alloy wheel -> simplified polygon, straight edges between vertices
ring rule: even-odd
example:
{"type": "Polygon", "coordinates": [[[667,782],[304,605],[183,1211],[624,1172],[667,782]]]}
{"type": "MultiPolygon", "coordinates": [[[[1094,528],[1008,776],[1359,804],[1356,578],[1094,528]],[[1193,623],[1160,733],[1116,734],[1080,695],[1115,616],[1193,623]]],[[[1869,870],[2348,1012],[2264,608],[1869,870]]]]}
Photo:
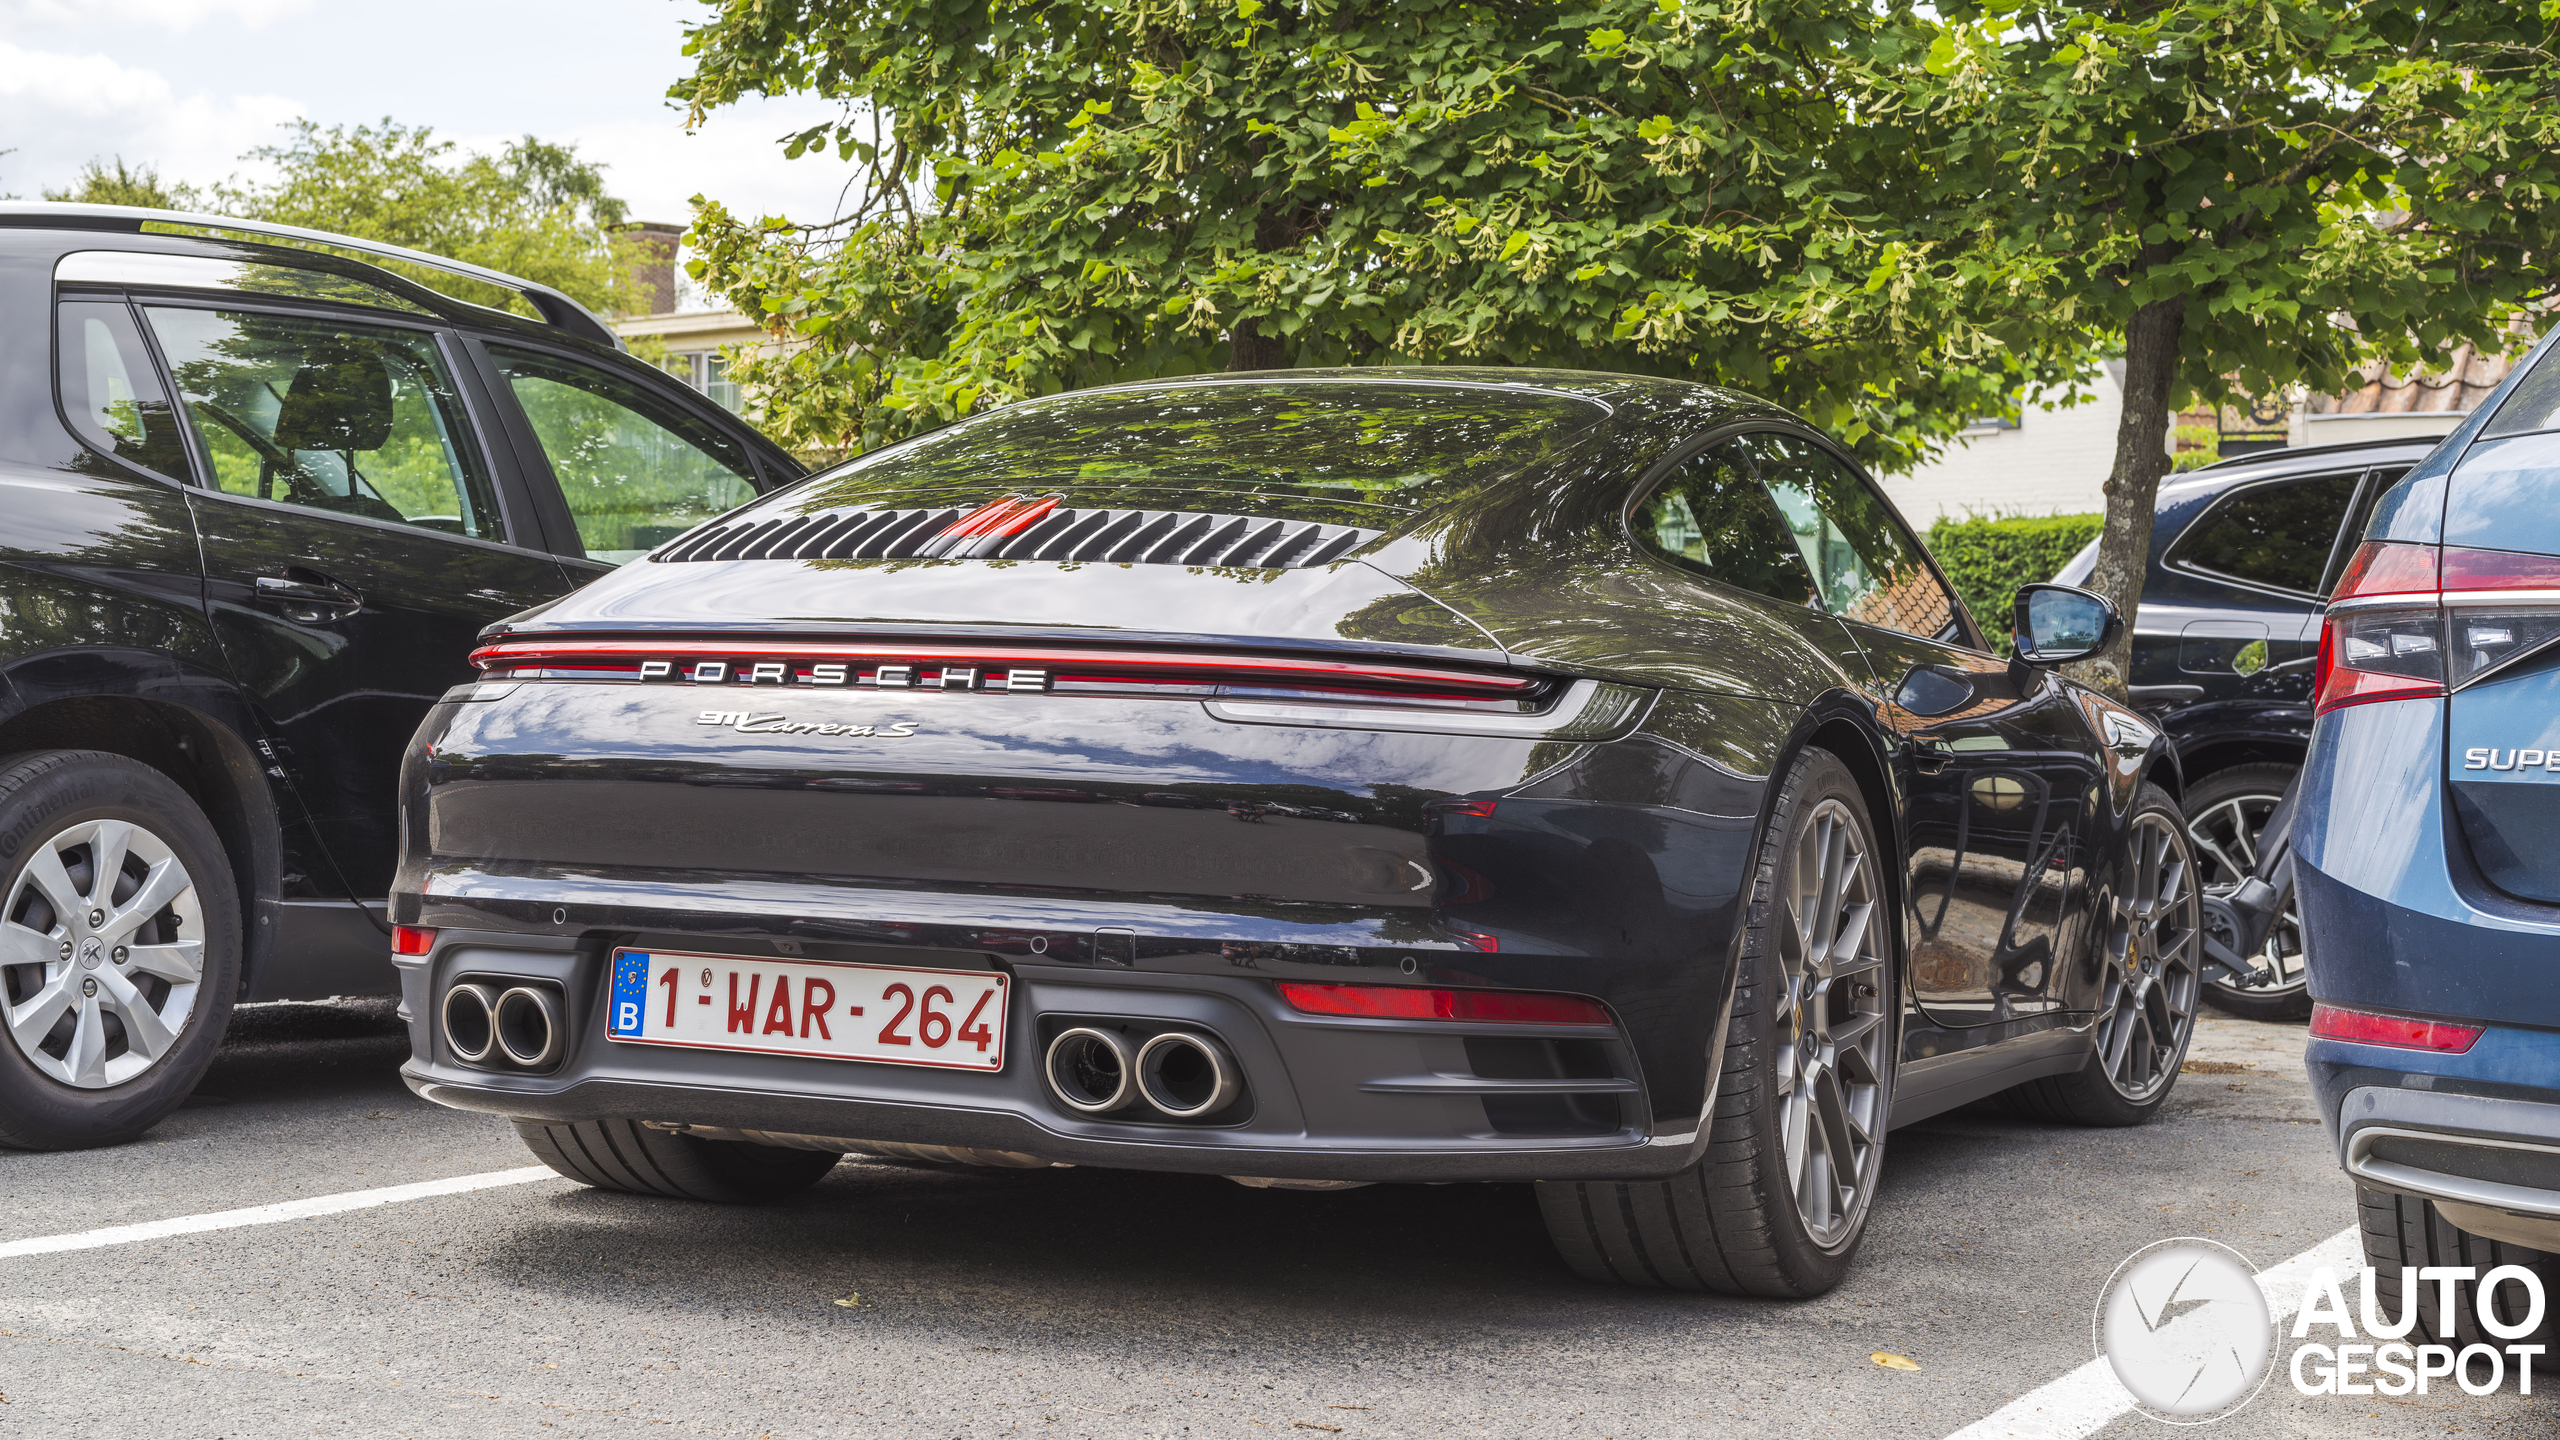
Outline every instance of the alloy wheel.
{"type": "Polygon", "coordinates": [[[2165,814],[2150,810],[2136,816],[2130,832],[2131,864],[2113,904],[2098,1041],[2105,1070],[2116,1090],[2129,1100],[2146,1100],[2171,1080],[2189,1039],[2201,995],[2202,917],[2194,865],[2186,834],[2165,814]]]}
{"type": "Polygon", "coordinates": [[[146,828],[122,820],[100,819],[76,823],[37,847],[0,902],[0,994],[10,1035],[28,1061],[55,1081],[85,1089],[104,1089],[139,1077],[173,1048],[195,1010],[204,961],[204,923],[194,879],[166,841],[146,828]]]}
{"type": "Polygon", "coordinates": [[[1783,988],[1777,1000],[1777,1080],[1781,1149],[1785,1172],[1807,1235],[1819,1248],[1835,1249],[1856,1238],[1880,1168],[1891,1030],[1874,867],[1855,815],[1842,801],[1828,798],[1816,807],[1798,836],[1779,943],[1783,988]]]}
{"type": "MultiPolygon", "coordinates": [[[[2257,866],[2257,840],[2283,795],[2272,792],[2233,795],[2189,817],[2187,829],[2196,859],[2197,881],[2204,895],[2221,896],[2235,889],[2257,866]]],[[[2307,983],[2307,959],[2298,907],[2290,893],[2261,950],[2248,958],[2272,978],[2265,985],[2241,986],[2217,977],[2205,981],[2233,995],[2274,996],[2299,992],[2307,983]]]]}

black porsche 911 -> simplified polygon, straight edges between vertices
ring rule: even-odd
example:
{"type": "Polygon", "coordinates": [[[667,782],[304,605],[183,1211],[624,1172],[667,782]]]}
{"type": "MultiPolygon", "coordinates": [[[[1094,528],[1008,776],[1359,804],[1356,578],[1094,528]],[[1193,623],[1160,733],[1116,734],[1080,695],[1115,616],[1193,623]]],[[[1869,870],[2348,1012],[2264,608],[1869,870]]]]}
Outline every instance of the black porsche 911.
{"type": "Polygon", "coordinates": [[[596,1187],[715,1200],[767,1199],[810,1185],[847,1152],[941,1163],[1192,1171],[1288,1189],[1421,1181],[1531,1182],[1567,1262],[1590,1278],[1792,1297],[1836,1285],[1861,1239],[1890,1129],[2002,1091],[2044,1117],[2117,1126],[2146,1119],[2173,1086],[2199,997],[2198,908],[2171,754],[2154,726],[2048,668],[2102,644],[2119,622],[2097,596],[2054,585],[2019,592],[2019,662],[1996,659],[1911,533],[1836,445],[1784,411],[1721,389],[1631,377],[1525,371],[1379,370],[1216,377],[1078,392],[997,409],[875,452],[738,510],[485,637],[478,673],[429,716],[404,770],[405,851],[393,902],[418,1094],[509,1119],[544,1162],[596,1187]]]}

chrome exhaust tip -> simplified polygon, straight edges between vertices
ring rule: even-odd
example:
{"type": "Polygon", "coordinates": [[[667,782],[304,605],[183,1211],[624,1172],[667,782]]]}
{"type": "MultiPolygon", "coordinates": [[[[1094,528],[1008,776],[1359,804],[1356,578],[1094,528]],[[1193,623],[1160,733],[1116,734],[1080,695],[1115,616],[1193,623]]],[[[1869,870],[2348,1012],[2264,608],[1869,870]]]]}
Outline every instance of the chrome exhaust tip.
{"type": "Polygon", "coordinates": [[[487,986],[475,984],[459,984],[448,989],[441,1006],[441,1020],[444,1039],[448,1049],[457,1059],[472,1063],[481,1062],[489,1056],[495,1040],[493,1013],[495,998],[487,986]]]}
{"type": "Polygon", "coordinates": [[[1044,1071],[1049,1089],[1059,1102],[1080,1113],[1099,1114],[1120,1108],[1132,1100],[1135,1066],[1131,1050],[1125,1038],[1111,1031],[1080,1026],[1063,1032],[1050,1043],[1045,1055],[1044,1071]]]}
{"type": "Polygon", "coordinates": [[[1157,1034],[1138,1050],[1135,1069],[1139,1092],[1150,1105],[1172,1119],[1192,1119],[1215,1113],[1233,1102],[1241,1091],[1234,1062],[1219,1044],[1205,1036],[1177,1031],[1157,1034]]]}
{"type": "Polygon", "coordinates": [[[555,1063],[561,1054],[563,1029],[555,1000],[547,991],[519,985],[501,993],[491,1011],[495,1044],[512,1063],[527,1069],[544,1069],[555,1063]]]}

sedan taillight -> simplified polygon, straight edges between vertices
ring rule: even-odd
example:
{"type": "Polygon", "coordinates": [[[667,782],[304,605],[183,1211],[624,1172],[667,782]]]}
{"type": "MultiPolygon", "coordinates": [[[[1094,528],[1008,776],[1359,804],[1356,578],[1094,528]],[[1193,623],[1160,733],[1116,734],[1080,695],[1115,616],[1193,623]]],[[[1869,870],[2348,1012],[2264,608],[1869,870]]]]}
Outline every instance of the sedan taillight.
{"type": "Polygon", "coordinates": [[[2370,540],[2358,548],[2338,586],[2324,624],[2317,669],[2315,713],[2373,701],[2440,696],[2560,642],[2560,556],[2370,540]]]}

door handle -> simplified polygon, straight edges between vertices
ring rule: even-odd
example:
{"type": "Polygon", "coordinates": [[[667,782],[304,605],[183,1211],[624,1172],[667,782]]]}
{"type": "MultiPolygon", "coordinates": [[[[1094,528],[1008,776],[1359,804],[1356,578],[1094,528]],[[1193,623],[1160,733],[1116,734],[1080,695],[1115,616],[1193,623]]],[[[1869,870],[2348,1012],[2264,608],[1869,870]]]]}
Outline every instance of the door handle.
{"type": "Polygon", "coordinates": [[[285,576],[258,576],[253,584],[258,598],[299,608],[346,610],[361,608],[364,600],[360,593],[315,572],[290,572],[285,576]]]}

